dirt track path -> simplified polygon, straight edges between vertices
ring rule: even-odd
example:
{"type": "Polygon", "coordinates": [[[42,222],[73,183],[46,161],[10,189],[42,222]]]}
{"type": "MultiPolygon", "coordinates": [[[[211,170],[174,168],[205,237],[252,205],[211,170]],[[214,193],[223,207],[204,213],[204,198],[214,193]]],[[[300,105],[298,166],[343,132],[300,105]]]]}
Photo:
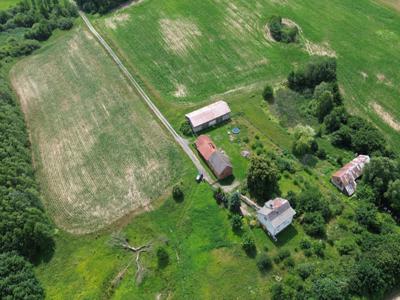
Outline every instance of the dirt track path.
{"type": "Polygon", "coordinates": [[[208,172],[203,166],[186,141],[176,132],[172,126],[155,105],[150,98],[134,78],[113,50],[96,30],[91,23],[84,13],[80,11],[79,13],[84,22],[90,31],[97,39],[100,43],[105,49],[126,77],[132,84],[137,91],[141,97],[146,103],[152,111],[171,134],[175,140],[181,147],[188,156],[191,159],[198,171],[198,172],[203,174],[205,179],[208,183],[213,184],[213,181],[208,172]]]}

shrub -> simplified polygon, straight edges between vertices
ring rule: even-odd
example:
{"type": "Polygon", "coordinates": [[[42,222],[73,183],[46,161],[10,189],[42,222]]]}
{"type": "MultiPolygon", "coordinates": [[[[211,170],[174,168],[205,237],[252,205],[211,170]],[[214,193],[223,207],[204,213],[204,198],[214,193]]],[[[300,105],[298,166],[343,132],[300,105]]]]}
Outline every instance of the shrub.
{"type": "Polygon", "coordinates": [[[63,17],[58,20],[57,27],[62,30],[70,30],[73,26],[73,21],[69,18],[68,18],[63,17]]]}
{"type": "Polygon", "coordinates": [[[324,220],[320,212],[310,212],[312,213],[307,213],[304,215],[303,222],[305,232],[309,235],[313,237],[318,237],[316,238],[324,237],[326,233],[325,231],[325,227],[324,220]]]}
{"type": "Polygon", "coordinates": [[[271,35],[274,39],[275,40],[280,42],[289,43],[296,42],[298,34],[298,29],[295,25],[294,27],[284,25],[282,22],[282,18],[279,16],[272,16],[269,21],[268,25],[271,35]]]}
{"type": "Polygon", "coordinates": [[[186,136],[191,136],[192,134],[192,129],[190,124],[188,120],[184,120],[181,124],[180,129],[181,133],[186,136]]]}
{"type": "Polygon", "coordinates": [[[306,238],[303,238],[300,242],[300,248],[304,250],[306,249],[310,249],[312,246],[312,244],[310,240],[306,238]]]}
{"type": "Polygon", "coordinates": [[[252,236],[248,233],[247,233],[243,236],[242,241],[242,247],[249,256],[254,256],[256,251],[256,247],[255,242],[252,236]]]}
{"type": "Polygon", "coordinates": [[[348,255],[352,254],[356,251],[357,247],[357,246],[354,240],[350,238],[345,238],[336,242],[335,245],[340,255],[348,255]]]}
{"type": "Polygon", "coordinates": [[[270,85],[266,85],[263,91],[262,95],[264,100],[269,101],[267,102],[272,102],[274,99],[274,93],[273,89],[270,85]]]}
{"type": "Polygon", "coordinates": [[[315,154],[319,159],[324,160],[327,158],[327,154],[325,150],[326,149],[319,148],[316,152],[315,154]]]}
{"type": "Polygon", "coordinates": [[[158,264],[159,268],[165,268],[169,263],[169,255],[167,251],[162,247],[159,247],[157,250],[156,255],[157,253],[158,264]]]}
{"type": "Polygon", "coordinates": [[[312,273],[313,275],[314,269],[315,269],[313,265],[309,263],[305,263],[298,265],[296,270],[300,277],[304,280],[308,278],[312,273]]]}
{"type": "Polygon", "coordinates": [[[295,262],[293,258],[292,257],[288,257],[284,262],[284,265],[289,268],[293,268],[295,266],[295,262]]]}
{"type": "Polygon", "coordinates": [[[315,87],[323,82],[336,82],[336,60],[333,58],[316,58],[311,61],[304,67],[290,73],[288,77],[288,82],[289,88],[295,91],[302,92],[308,89],[314,90],[315,87]]]}
{"type": "Polygon", "coordinates": [[[178,185],[173,186],[172,193],[173,199],[177,201],[182,201],[184,197],[184,193],[183,192],[180,184],[176,184],[178,185]]]}
{"type": "Polygon", "coordinates": [[[242,212],[240,211],[241,203],[240,194],[237,192],[234,192],[230,198],[229,205],[229,210],[234,214],[239,214],[242,212]]]}
{"type": "Polygon", "coordinates": [[[232,230],[235,232],[240,232],[242,229],[243,222],[242,221],[242,217],[239,215],[236,214],[232,216],[231,221],[232,230]]]}
{"type": "Polygon", "coordinates": [[[294,134],[295,140],[292,147],[293,154],[297,156],[302,157],[307,154],[311,154],[316,152],[318,149],[318,145],[315,139],[315,131],[309,126],[297,125],[294,130],[294,134]]]}
{"type": "Polygon", "coordinates": [[[272,262],[270,258],[264,253],[261,253],[257,258],[257,265],[258,269],[262,272],[265,272],[272,268],[272,262]]]}
{"type": "Polygon", "coordinates": [[[279,250],[279,251],[277,255],[274,259],[274,261],[278,263],[281,262],[287,258],[291,257],[289,256],[291,255],[289,250],[287,249],[283,249],[279,250]]]}
{"type": "Polygon", "coordinates": [[[315,254],[316,255],[322,258],[325,256],[325,252],[324,251],[326,247],[325,245],[326,244],[321,241],[317,241],[313,243],[313,251],[315,254]]]}
{"type": "Polygon", "coordinates": [[[214,192],[213,194],[216,201],[218,205],[223,204],[226,208],[228,205],[228,197],[225,192],[220,188],[222,187],[218,187],[214,192]]]}
{"type": "Polygon", "coordinates": [[[35,23],[32,27],[25,35],[26,38],[30,39],[34,39],[40,41],[44,41],[48,39],[52,34],[52,30],[48,22],[46,21],[42,21],[38,23],[35,23]]]}
{"type": "Polygon", "coordinates": [[[320,123],[323,122],[324,118],[331,112],[334,107],[334,103],[333,96],[329,91],[326,91],[321,94],[317,100],[318,106],[317,104],[316,114],[318,119],[320,123]]]}

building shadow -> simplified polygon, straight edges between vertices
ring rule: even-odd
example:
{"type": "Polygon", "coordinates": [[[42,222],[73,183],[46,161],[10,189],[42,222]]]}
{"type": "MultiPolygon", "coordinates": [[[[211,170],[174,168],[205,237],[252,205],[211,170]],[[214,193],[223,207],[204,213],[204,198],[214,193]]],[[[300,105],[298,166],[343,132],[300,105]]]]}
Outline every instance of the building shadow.
{"type": "Polygon", "coordinates": [[[228,186],[232,185],[235,181],[235,176],[233,175],[230,176],[221,180],[218,180],[218,183],[222,186],[228,186]]]}

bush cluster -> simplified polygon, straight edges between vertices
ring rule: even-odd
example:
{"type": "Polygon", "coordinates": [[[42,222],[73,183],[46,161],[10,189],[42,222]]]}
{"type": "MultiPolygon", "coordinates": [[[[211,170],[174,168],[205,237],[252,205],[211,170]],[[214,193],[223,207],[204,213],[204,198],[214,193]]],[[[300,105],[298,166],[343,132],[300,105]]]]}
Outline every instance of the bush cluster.
{"type": "Polygon", "coordinates": [[[269,21],[268,23],[268,27],[270,31],[272,37],[277,41],[287,43],[292,43],[297,41],[299,32],[297,27],[295,26],[288,26],[283,24],[282,21],[282,17],[280,16],[272,16],[269,21]]]}
{"type": "Polygon", "coordinates": [[[77,3],[80,8],[86,12],[91,13],[97,13],[104,14],[117,7],[128,1],[129,0],[80,0],[76,0],[77,3]]]}
{"type": "Polygon", "coordinates": [[[59,0],[50,1],[44,0],[34,0],[30,1],[24,0],[8,10],[0,11],[0,32],[4,31],[11,33],[16,29],[20,29],[24,32],[24,38],[17,39],[12,37],[5,42],[0,48],[0,59],[8,56],[15,57],[29,54],[41,46],[37,41],[42,41],[47,40],[55,29],[68,30],[72,28],[74,19],[78,14],[76,6],[65,0],[61,5],[59,0]]]}

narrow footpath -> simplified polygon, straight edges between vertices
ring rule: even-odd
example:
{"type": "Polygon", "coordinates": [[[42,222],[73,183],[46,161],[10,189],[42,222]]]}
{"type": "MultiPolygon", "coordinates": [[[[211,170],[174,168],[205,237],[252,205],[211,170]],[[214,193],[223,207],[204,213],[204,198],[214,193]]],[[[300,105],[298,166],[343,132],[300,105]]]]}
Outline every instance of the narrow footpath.
{"type": "Polygon", "coordinates": [[[151,99],[141,87],[128,70],[113,50],[96,30],[91,23],[84,13],[80,11],[79,13],[84,22],[93,35],[95,36],[100,43],[109,54],[120,69],[126,77],[132,84],[139,94],[149,107],[152,111],[171,134],[176,141],[192,161],[197,169],[199,173],[203,174],[205,180],[210,184],[214,183],[207,170],[203,167],[201,163],[188,144],[186,140],[181,137],[174,129],[172,126],[155,105],[151,99]]]}

